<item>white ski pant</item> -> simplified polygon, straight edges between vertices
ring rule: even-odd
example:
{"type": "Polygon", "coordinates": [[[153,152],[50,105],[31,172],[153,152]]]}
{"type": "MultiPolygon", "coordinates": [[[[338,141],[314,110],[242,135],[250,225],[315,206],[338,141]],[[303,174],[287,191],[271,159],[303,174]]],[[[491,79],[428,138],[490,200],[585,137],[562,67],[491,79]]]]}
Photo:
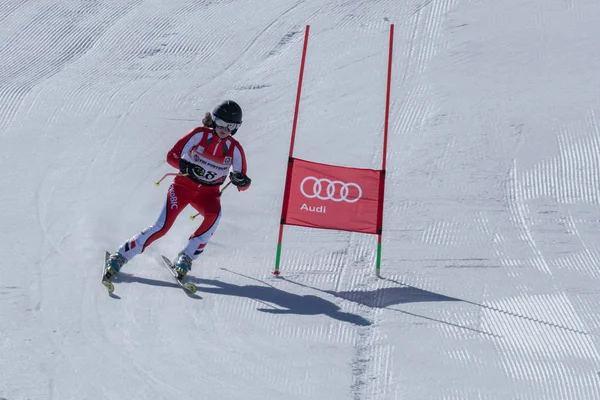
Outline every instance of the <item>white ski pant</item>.
{"type": "Polygon", "coordinates": [[[191,205],[203,215],[204,219],[200,226],[190,237],[187,244],[181,251],[194,260],[203,252],[206,245],[217,228],[222,214],[220,203],[220,192],[219,187],[199,187],[195,184],[190,186],[186,177],[184,181],[176,179],[169,187],[167,198],[159,216],[155,223],[121,245],[118,251],[128,260],[141,253],[153,242],[166,234],[173,224],[179,214],[187,205],[191,205]]]}

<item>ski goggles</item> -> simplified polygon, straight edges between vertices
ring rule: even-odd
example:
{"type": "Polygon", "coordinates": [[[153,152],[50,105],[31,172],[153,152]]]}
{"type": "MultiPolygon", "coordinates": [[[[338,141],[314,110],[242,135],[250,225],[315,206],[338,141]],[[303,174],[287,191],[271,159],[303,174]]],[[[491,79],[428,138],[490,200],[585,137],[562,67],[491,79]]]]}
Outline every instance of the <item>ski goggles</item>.
{"type": "Polygon", "coordinates": [[[241,123],[234,123],[228,122],[218,117],[216,117],[213,113],[212,118],[216,128],[219,128],[231,132],[236,129],[240,127],[241,123]]]}

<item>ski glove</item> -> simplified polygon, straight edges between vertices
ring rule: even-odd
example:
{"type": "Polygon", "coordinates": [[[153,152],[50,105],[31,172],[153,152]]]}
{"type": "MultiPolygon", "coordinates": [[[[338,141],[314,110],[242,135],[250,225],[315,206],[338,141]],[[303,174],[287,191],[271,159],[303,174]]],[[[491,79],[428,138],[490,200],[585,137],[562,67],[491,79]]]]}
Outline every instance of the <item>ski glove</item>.
{"type": "Polygon", "coordinates": [[[244,174],[240,172],[231,172],[229,176],[230,179],[233,184],[240,190],[247,190],[251,183],[251,179],[247,176],[244,174]]]}
{"type": "Polygon", "coordinates": [[[195,182],[201,184],[207,182],[204,178],[205,170],[201,167],[181,158],[180,157],[179,164],[179,168],[181,173],[191,179],[195,182]]]}

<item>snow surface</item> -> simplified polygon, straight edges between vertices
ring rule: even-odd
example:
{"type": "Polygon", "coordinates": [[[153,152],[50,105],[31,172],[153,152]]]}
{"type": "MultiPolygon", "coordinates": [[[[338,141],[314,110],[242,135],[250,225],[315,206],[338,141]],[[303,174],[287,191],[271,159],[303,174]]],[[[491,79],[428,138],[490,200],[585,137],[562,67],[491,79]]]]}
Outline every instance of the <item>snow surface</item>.
{"type": "Polygon", "coordinates": [[[8,400],[127,399],[391,399],[600,399],[600,45],[600,3],[596,0],[383,0],[379,1],[263,0],[5,0],[0,3],[0,201],[3,211],[0,216],[0,398],[8,400]],[[191,274],[201,299],[188,298],[171,280],[158,255],[175,256],[197,225],[184,212],[167,236],[125,267],[111,299],[99,282],[103,254],[154,222],[164,201],[167,183],[157,188],[152,183],[172,169],[165,162],[166,151],[221,99],[236,99],[244,108],[245,122],[236,137],[245,145],[253,186],[248,192],[225,191],[223,222],[191,274]],[[305,25],[311,26],[294,156],[318,162],[364,168],[381,168],[389,30],[392,22],[395,28],[381,279],[374,276],[376,237],[372,235],[285,227],[280,280],[272,276],[305,25]]]}

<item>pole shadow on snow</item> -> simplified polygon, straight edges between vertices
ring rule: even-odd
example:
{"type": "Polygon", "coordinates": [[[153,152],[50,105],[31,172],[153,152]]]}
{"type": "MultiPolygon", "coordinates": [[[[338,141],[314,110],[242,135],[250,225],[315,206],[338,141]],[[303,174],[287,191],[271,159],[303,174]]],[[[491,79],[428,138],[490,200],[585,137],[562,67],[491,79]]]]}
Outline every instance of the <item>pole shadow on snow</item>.
{"type": "MultiPolygon", "coordinates": [[[[490,311],[525,320],[535,323],[575,333],[587,335],[589,333],[582,331],[582,330],[559,324],[542,320],[537,318],[506,310],[493,306],[487,305],[464,299],[453,298],[458,301],[490,311]]],[[[398,284],[410,288],[417,289],[417,288],[389,278],[383,278],[384,280],[398,284]]],[[[499,337],[503,336],[487,333],[489,335],[499,337]]],[[[411,313],[399,310],[395,310],[409,314],[411,313]]]]}

